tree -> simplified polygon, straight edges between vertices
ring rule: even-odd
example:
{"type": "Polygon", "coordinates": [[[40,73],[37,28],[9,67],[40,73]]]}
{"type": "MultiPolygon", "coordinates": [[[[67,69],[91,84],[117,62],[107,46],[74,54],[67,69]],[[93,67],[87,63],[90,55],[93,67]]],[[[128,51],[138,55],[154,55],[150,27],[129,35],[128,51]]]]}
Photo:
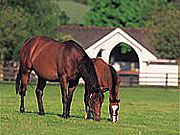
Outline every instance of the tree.
{"type": "Polygon", "coordinates": [[[153,17],[153,21],[154,23],[150,27],[156,31],[156,34],[153,34],[150,38],[152,43],[153,43],[161,58],[175,59],[179,59],[180,61],[180,28],[179,30],[180,24],[180,10],[176,9],[178,10],[166,10],[156,13],[154,13],[153,17]]]}
{"type": "Polygon", "coordinates": [[[160,11],[163,8],[170,8],[173,6],[166,0],[153,0],[149,1],[145,0],[99,0],[95,1],[92,1],[89,3],[91,8],[87,15],[85,19],[84,25],[97,26],[119,27],[138,28],[147,27],[149,22],[147,21],[151,20],[151,12],[155,10],[158,11],[156,10],[160,11]]]}
{"type": "Polygon", "coordinates": [[[16,55],[20,47],[20,41],[22,44],[22,42],[28,34],[29,35],[28,31],[26,30],[28,21],[24,15],[23,17],[23,14],[16,9],[16,10],[9,6],[5,6],[7,7],[2,7],[0,11],[0,17],[1,15],[0,24],[0,47],[2,52],[1,57],[6,60],[9,60],[13,58],[17,59],[17,55],[16,55]]]}
{"type": "Polygon", "coordinates": [[[22,45],[25,38],[30,37],[36,35],[43,35],[50,36],[57,39],[61,39],[59,33],[55,31],[55,28],[61,24],[66,24],[68,20],[68,18],[63,12],[63,16],[61,15],[62,13],[59,8],[56,4],[48,0],[35,0],[37,1],[31,0],[1,0],[0,5],[0,17],[1,15],[0,22],[0,48],[2,49],[3,59],[8,60],[14,59],[17,60],[19,55],[20,46],[22,45]]]}
{"type": "Polygon", "coordinates": [[[94,1],[90,2],[91,8],[86,17],[85,16],[85,21],[84,25],[102,26],[115,27],[141,28],[147,28],[154,32],[151,37],[150,35],[150,41],[154,46],[162,58],[176,59],[180,59],[180,41],[179,43],[180,36],[180,32],[179,28],[180,24],[180,3],[179,5],[175,5],[171,2],[168,0],[96,0],[98,1],[94,1]]]}

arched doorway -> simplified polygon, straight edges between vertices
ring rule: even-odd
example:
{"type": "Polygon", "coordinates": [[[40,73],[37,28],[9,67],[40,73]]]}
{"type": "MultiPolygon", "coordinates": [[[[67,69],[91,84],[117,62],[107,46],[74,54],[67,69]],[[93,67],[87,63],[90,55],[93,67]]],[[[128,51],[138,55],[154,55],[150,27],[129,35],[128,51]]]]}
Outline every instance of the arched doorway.
{"type": "Polygon", "coordinates": [[[125,85],[138,85],[139,83],[139,59],[137,54],[133,48],[127,44],[123,43],[119,43],[119,44],[115,46],[112,50],[110,54],[109,62],[116,70],[121,77],[122,83],[120,84],[125,85]]]}

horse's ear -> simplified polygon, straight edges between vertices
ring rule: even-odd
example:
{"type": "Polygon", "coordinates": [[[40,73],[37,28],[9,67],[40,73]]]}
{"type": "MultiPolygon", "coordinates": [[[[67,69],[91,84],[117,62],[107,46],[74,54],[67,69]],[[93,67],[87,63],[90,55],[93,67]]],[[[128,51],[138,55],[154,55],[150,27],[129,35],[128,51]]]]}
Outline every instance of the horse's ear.
{"type": "Polygon", "coordinates": [[[30,38],[26,38],[24,41],[24,43],[25,43],[30,40],[30,38]]]}
{"type": "Polygon", "coordinates": [[[110,88],[105,88],[103,89],[100,85],[100,87],[99,91],[103,93],[104,93],[110,90],[108,89],[110,88]]]}
{"type": "Polygon", "coordinates": [[[118,98],[117,103],[121,102],[120,98],[119,100],[118,98]]]}

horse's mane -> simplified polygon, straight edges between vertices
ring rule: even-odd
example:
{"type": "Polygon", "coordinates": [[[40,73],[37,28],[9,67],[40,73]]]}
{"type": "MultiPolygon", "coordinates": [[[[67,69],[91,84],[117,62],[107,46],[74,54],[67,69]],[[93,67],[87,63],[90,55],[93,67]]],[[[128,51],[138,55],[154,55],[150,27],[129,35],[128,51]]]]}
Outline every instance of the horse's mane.
{"type": "Polygon", "coordinates": [[[71,44],[72,45],[73,44],[84,56],[88,56],[85,52],[81,45],[79,45],[76,41],[72,40],[67,40],[69,41],[62,42],[66,44],[71,44]]]}
{"type": "Polygon", "coordinates": [[[81,76],[84,80],[86,84],[89,88],[89,90],[92,90],[93,88],[97,88],[99,89],[100,87],[98,81],[98,80],[95,69],[94,65],[92,61],[89,57],[85,52],[83,48],[76,42],[72,40],[67,41],[63,42],[63,43],[69,44],[73,44],[76,48],[77,49],[81,52],[83,56],[82,59],[81,59],[79,64],[78,67],[81,72],[81,76]]]}

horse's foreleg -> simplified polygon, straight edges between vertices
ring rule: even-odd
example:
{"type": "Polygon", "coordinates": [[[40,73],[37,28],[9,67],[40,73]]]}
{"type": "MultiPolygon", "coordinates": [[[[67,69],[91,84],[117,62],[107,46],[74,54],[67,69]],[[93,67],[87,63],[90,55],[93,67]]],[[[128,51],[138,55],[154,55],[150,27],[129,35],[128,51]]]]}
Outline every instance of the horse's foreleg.
{"type": "Polygon", "coordinates": [[[68,102],[67,113],[68,117],[69,117],[71,105],[73,95],[74,91],[76,88],[78,84],[79,80],[79,78],[77,78],[77,79],[69,82],[68,91],[68,102]]]}
{"type": "Polygon", "coordinates": [[[88,109],[87,98],[86,94],[84,94],[84,98],[85,110],[85,119],[88,119],[88,109]]]}
{"type": "Polygon", "coordinates": [[[85,111],[85,119],[90,119],[91,118],[91,114],[89,109],[89,105],[88,101],[89,99],[87,91],[87,88],[85,84],[85,92],[84,97],[85,111]]]}
{"type": "Polygon", "coordinates": [[[69,118],[70,112],[71,104],[74,91],[76,88],[76,86],[75,86],[71,88],[68,88],[68,100],[67,111],[67,115],[69,118]]]}
{"type": "Polygon", "coordinates": [[[68,118],[67,110],[68,112],[67,108],[68,109],[67,105],[68,107],[68,102],[67,89],[67,80],[65,78],[61,78],[61,92],[62,96],[63,110],[63,116],[64,118],[68,118]]]}
{"type": "Polygon", "coordinates": [[[36,95],[38,103],[39,113],[39,115],[44,115],[44,111],[42,98],[43,94],[43,90],[46,85],[46,81],[40,78],[38,78],[38,84],[36,90],[36,95]]]}

